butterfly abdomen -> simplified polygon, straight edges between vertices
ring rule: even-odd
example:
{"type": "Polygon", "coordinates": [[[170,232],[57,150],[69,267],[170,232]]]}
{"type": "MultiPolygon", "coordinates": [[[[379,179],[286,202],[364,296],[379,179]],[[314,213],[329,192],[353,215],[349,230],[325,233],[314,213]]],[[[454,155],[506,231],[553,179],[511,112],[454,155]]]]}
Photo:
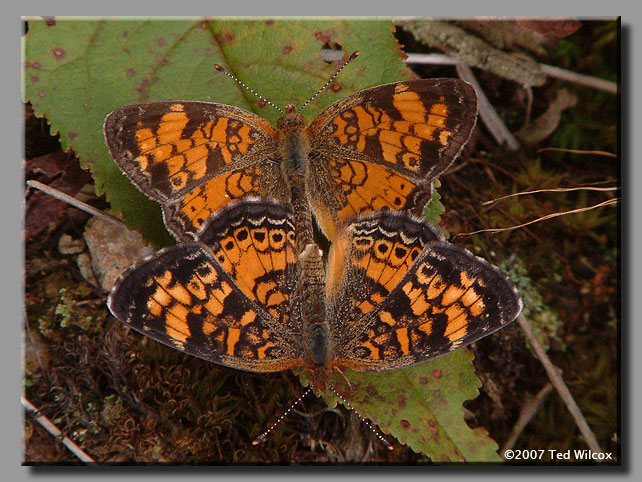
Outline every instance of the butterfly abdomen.
{"type": "Polygon", "coordinates": [[[309,365],[313,367],[325,366],[333,357],[330,336],[330,328],[327,321],[325,299],[325,269],[323,264],[322,253],[316,244],[308,244],[299,256],[297,279],[297,295],[300,302],[300,310],[302,323],[305,357],[309,365]]]}
{"type": "Polygon", "coordinates": [[[329,361],[329,343],[328,332],[326,323],[319,323],[312,326],[308,343],[308,348],[311,361],[316,365],[323,366],[329,361]]]}

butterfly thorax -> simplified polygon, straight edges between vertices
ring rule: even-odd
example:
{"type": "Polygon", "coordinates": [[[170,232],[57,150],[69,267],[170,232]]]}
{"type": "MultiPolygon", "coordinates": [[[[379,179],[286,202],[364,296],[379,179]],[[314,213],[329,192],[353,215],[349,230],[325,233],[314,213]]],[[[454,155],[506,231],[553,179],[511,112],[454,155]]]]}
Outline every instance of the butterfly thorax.
{"type": "Polygon", "coordinates": [[[296,173],[302,175],[305,168],[310,148],[309,140],[305,131],[306,124],[304,119],[298,115],[296,108],[293,104],[289,104],[286,108],[286,114],[277,121],[278,135],[278,147],[283,166],[287,178],[296,173]]]}
{"type": "Polygon", "coordinates": [[[312,226],[312,217],[305,184],[305,172],[310,149],[310,144],[305,130],[306,126],[305,120],[297,114],[296,107],[291,103],[286,108],[286,114],[277,121],[277,147],[282,175],[286,179],[290,192],[290,201],[295,212],[297,237],[296,250],[298,254],[313,239],[312,226]]]}

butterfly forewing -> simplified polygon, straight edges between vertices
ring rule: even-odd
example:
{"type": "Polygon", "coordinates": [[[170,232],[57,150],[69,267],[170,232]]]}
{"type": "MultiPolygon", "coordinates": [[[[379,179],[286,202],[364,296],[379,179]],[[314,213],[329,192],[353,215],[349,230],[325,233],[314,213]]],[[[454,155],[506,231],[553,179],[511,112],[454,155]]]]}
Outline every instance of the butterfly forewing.
{"type": "Polygon", "coordinates": [[[279,169],[269,159],[275,156],[274,128],[263,118],[239,108],[222,104],[188,101],[169,101],[129,105],[118,108],[108,116],[105,122],[105,137],[112,156],[122,170],[142,192],[163,205],[166,222],[169,228],[179,240],[192,239],[184,233],[194,233],[210,215],[233,199],[245,196],[261,196],[288,201],[283,196],[283,182],[279,169]]]}
{"type": "Polygon", "coordinates": [[[379,86],[356,93],[334,104],[322,112],[308,128],[311,148],[308,182],[310,199],[317,218],[325,234],[332,239],[337,229],[351,217],[361,213],[383,209],[400,210],[419,215],[430,198],[433,180],[449,167],[470,137],[476,122],[477,100],[475,91],[468,83],[454,79],[424,79],[379,86]]]}

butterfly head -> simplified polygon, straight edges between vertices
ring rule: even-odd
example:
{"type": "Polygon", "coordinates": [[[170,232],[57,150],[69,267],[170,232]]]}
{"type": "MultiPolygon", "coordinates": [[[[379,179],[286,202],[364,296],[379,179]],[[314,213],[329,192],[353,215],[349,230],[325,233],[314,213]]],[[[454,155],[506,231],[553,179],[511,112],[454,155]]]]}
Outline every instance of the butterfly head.
{"type": "Polygon", "coordinates": [[[277,128],[280,129],[296,128],[303,129],[305,126],[305,121],[298,111],[294,104],[288,104],[285,108],[285,115],[278,119],[277,124],[277,128]]]}

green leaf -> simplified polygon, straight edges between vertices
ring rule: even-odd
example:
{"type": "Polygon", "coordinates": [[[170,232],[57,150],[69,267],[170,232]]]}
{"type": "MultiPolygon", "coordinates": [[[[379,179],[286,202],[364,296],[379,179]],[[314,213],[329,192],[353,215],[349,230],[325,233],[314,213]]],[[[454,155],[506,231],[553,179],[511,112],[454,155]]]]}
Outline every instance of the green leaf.
{"type": "MultiPolygon", "coordinates": [[[[400,46],[392,34],[394,27],[389,20],[212,20],[100,20],[84,21],[59,19],[53,25],[31,20],[24,42],[24,99],[32,103],[36,115],[46,117],[53,133],[59,132],[63,149],[73,149],[94,176],[98,193],[104,192],[114,211],[122,213],[124,220],[157,246],[169,244],[173,240],[164,228],[159,206],[136,190],[111,159],[103,138],[103,119],[115,108],[126,104],[174,99],[210,101],[234,105],[253,111],[274,123],[280,114],[212,67],[218,62],[247,85],[282,108],[289,103],[301,105],[315,94],[334,72],[337,65],[324,63],[319,54],[325,45],[340,46],[347,55],[358,49],[361,54],[331,85],[306,108],[304,115],[309,119],[334,102],[356,91],[386,83],[409,79],[412,75],[402,62],[400,46]]],[[[470,430],[463,419],[462,402],[476,396],[479,382],[474,373],[469,352],[462,350],[455,354],[413,367],[384,374],[347,373],[354,388],[349,399],[362,415],[373,419],[385,431],[436,461],[459,460],[498,460],[495,443],[480,430],[470,430]],[[441,370],[441,379],[434,376],[435,370],[441,370]]],[[[438,219],[440,205],[436,196],[436,210],[430,218],[438,219]]]]}
{"type": "Polygon", "coordinates": [[[213,68],[216,63],[222,64],[242,81],[282,108],[288,103],[302,104],[324,84],[336,67],[323,61],[319,52],[325,43],[342,45],[345,52],[362,51],[361,57],[322,95],[307,108],[305,114],[311,116],[340,98],[367,87],[409,78],[409,73],[401,61],[399,48],[392,34],[393,27],[389,21],[295,20],[218,21],[190,20],[107,20],[83,21],[62,19],[50,26],[44,21],[30,21],[25,43],[24,98],[32,103],[36,115],[46,117],[53,133],[59,132],[64,150],[73,149],[94,175],[98,195],[104,192],[114,211],[122,213],[127,224],[140,230],[146,239],[159,246],[173,242],[163,225],[159,206],[140,193],[122,174],[111,158],[105,145],[102,127],[106,116],[117,107],[131,103],[174,99],[211,101],[229,104],[252,110],[274,122],[281,115],[269,106],[259,107],[259,100],[213,68]]]}
{"type": "Polygon", "coordinates": [[[417,365],[383,374],[348,372],[348,377],[352,386],[349,402],[361,415],[365,414],[378,425],[383,432],[393,435],[398,441],[411,447],[414,451],[426,454],[435,462],[497,462],[502,460],[497,453],[498,447],[483,428],[471,429],[464,420],[463,402],[477,397],[481,383],[475,374],[472,362],[473,356],[469,350],[464,348],[442,357],[417,365]]]}
{"type": "MultiPolygon", "coordinates": [[[[477,398],[481,384],[474,370],[472,353],[465,347],[452,353],[423,363],[398,370],[383,373],[346,371],[344,378],[335,374],[331,380],[337,393],[362,416],[367,417],[377,424],[384,434],[391,434],[401,443],[407,445],[415,451],[425,454],[435,463],[456,462],[498,462],[502,460],[497,453],[498,445],[483,428],[471,429],[464,420],[463,402],[477,398]],[[346,384],[345,378],[350,382],[350,387],[346,384]]],[[[329,407],[344,402],[334,393],[329,391],[322,395],[329,407]]],[[[309,384],[303,369],[298,374],[303,385],[309,384]]]]}
{"type": "Polygon", "coordinates": [[[425,207],[423,214],[424,219],[434,226],[438,226],[442,215],[445,211],[445,207],[442,203],[440,193],[436,190],[441,186],[439,179],[434,180],[434,187],[431,199],[425,207]]]}

